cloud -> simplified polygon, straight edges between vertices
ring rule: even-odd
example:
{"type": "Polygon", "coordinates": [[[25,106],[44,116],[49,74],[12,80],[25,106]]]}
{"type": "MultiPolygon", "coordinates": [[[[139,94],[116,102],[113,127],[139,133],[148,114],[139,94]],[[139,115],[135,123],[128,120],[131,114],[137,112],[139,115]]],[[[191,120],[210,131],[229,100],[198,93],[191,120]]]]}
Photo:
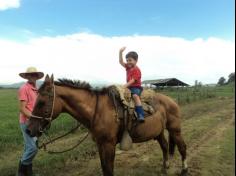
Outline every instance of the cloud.
{"type": "Polygon", "coordinates": [[[19,8],[20,6],[20,0],[0,0],[0,11],[6,10],[12,8],[19,8]]]}
{"type": "Polygon", "coordinates": [[[235,70],[235,42],[216,38],[188,40],[181,38],[154,36],[141,36],[137,35],[131,36],[109,37],[88,33],[75,33],[75,34],[53,37],[43,37],[33,38],[25,42],[19,42],[0,39],[0,46],[1,50],[0,55],[1,60],[0,71],[0,83],[9,83],[22,81],[18,74],[30,66],[34,66],[48,74],[54,73],[55,78],[68,77],[66,78],[85,80],[91,82],[98,82],[121,83],[125,83],[125,70],[118,64],[118,51],[120,47],[127,46],[127,51],[134,50],[138,52],[139,56],[138,64],[142,69],[143,79],[155,79],[175,77],[190,84],[194,84],[195,79],[204,83],[215,83],[222,76],[228,76],[228,74],[235,70]]]}

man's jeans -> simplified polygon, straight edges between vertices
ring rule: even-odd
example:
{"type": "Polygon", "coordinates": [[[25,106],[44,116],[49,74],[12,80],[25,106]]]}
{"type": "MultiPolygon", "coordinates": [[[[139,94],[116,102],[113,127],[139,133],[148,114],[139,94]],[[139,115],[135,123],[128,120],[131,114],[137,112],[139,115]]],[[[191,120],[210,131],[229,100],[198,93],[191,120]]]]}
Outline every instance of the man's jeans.
{"type": "Polygon", "coordinates": [[[25,165],[33,164],[32,163],[33,159],[37,153],[37,149],[36,142],[37,138],[35,137],[31,137],[26,133],[27,125],[21,123],[20,125],[24,140],[24,152],[21,159],[21,163],[25,165]]]}

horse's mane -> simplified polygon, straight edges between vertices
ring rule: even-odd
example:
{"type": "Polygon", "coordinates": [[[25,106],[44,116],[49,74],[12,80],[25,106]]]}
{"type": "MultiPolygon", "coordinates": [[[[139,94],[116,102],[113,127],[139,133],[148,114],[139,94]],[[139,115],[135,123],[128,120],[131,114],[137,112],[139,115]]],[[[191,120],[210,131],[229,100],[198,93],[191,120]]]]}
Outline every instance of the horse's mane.
{"type": "Polygon", "coordinates": [[[73,80],[65,78],[61,79],[56,80],[58,81],[54,81],[54,84],[58,86],[63,86],[72,88],[77,89],[82,89],[87,90],[91,92],[97,93],[104,94],[108,92],[108,87],[104,87],[100,88],[96,87],[95,88],[91,86],[88,82],[84,81],[77,80],[73,80]]]}
{"type": "Polygon", "coordinates": [[[87,82],[78,80],[73,80],[64,78],[62,79],[58,79],[58,81],[54,81],[54,84],[60,86],[64,86],[78,89],[82,89],[91,90],[92,88],[92,86],[88,83],[87,82]]]}

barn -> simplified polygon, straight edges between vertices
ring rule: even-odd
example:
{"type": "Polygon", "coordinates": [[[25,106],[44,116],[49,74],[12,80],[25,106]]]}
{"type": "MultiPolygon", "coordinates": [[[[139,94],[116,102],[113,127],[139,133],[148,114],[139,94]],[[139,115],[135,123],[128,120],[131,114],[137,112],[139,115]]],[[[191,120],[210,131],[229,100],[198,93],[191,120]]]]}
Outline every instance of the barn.
{"type": "Polygon", "coordinates": [[[189,86],[188,84],[175,78],[169,78],[165,79],[161,79],[151,80],[146,80],[141,83],[146,87],[150,87],[154,86],[159,87],[185,87],[189,86]]]}

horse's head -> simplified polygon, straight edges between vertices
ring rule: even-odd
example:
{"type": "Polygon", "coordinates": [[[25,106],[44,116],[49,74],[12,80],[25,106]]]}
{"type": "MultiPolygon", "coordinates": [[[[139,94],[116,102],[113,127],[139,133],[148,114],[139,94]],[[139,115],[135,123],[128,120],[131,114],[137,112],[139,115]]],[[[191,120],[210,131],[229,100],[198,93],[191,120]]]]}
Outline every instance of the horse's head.
{"type": "Polygon", "coordinates": [[[27,129],[27,133],[31,136],[33,137],[36,136],[38,137],[42,135],[42,133],[46,127],[50,127],[51,122],[53,119],[55,99],[55,90],[53,74],[50,78],[48,75],[47,75],[44,82],[40,88],[38,94],[37,99],[32,112],[32,116],[30,117],[27,129]]]}

